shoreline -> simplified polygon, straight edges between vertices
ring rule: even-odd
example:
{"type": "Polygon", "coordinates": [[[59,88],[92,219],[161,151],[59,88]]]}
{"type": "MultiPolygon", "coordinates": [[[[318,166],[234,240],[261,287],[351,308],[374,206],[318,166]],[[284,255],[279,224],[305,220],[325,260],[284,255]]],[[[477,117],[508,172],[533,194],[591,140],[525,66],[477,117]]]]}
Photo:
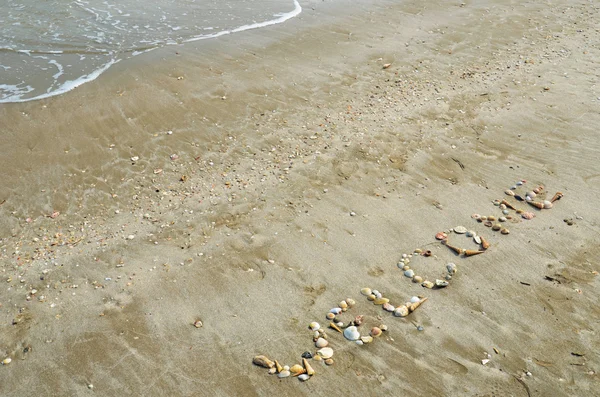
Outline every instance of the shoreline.
{"type": "Polygon", "coordinates": [[[35,104],[0,107],[0,122],[13,153],[3,153],[5,187],[0,196],[2,271],[7,281],[0,296],[3,324],[0,351],[13,361],[2,368],[4,396],[26,393],[86,395],[92,391],[106,395],[204,395],[327,394],[335,382],[338,392],[393,395],[585,395],[597,388],[598,252],[598,217],[593,210],[596,153],[600,148],[593,126],[598,124],[596,74],[600,53],[593,43],[600,36],[593,23],[600,9],[568,2],[455,4],[436,2],[381,3],[323,19],[311,11],[272,31],[249,31],[242,45],[225,36],[224,43],[166,49],[147,55],[157,62],[107,72],[106,84],[92,83],[64,96],[35,104]],[[304,350],[315,350],[307,326],[312,320],[325,324],[324,313],[349,296],[370,322],[383,321],[390,330],[368,346],[357,346],[333,334],[334,366],[313,365],[318,373],[305,384],[294,379],[279,380],[252,364],[252,357],[262,353],[292,366],[304,350]],[[471,213],[494,214],[491,202],[522,177],[530,188],[543,183],[549,196],[561,190],[566,197],[532,220],[509,224],[512,233],[501,237],[472,220],[471,213]],[[491,250],[468,259],[458,258],[434,240],[435,233],[461,225],[490,236],[491,250]],[[459,270],[447,288],[430,291],[404,277],[396,265],[402,254],[418,248],[432,250],[432,257],[415,259],[414,269],[430,279],[439,278],[447,262],[454,261],[459,270]],[[397,303],[417,294],[429,300],[407,318],[393,318],[360,296],[361,287],[377,288],[397,303]]]}

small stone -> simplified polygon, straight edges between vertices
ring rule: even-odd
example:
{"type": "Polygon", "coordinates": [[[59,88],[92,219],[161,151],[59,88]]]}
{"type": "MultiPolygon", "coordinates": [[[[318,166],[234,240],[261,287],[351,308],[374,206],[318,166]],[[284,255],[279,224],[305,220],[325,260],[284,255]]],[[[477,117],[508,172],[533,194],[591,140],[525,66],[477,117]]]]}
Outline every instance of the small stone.
{"type": "Polygon", "coordinates": [[[446,266],[447,270],[449,274],[455,274],[457,272],[457,268],[456,264],[452,263],[448,263],[446,266]]]}
{"type": "Polygon", "coordinates": [[[449,285],[448,281],[436,279],[435,284],[436,287],[439,288],[443,288],[448,286],[449,285]]]}
{"type": "Polygon", "coordinates": [[[467,231],[466,227],[462,226],[457,226],[454,228],[454,232],[458,234],[463,234],[467,232],[467,231]]]}
{"type": "Polygon", "coordinates": [[[467,237],[474,237],[476,234],[476,232],[471,230],[469,231],[467,231],[466,234],[467,237]]]}
{"type": "Polygon", "coordinates": [[[313,356],[309,351],[304,351],[306,352],[302,353],[301,357],[306,359],[310,359],[314,357],[313,356]]]}

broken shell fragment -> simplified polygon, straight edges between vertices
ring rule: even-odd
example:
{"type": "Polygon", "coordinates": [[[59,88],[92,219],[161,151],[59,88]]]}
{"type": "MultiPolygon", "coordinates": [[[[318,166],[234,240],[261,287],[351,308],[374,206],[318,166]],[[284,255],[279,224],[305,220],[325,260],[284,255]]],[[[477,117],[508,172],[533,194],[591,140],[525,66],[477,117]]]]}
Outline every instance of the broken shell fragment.
{"type": "Polygon", "coordinates": [[[448,286],[449,285],[448,281],[437,279],[436,279],[435,283],[435,287],[439,288],[443,288],[448,286]]]}
{"type": "Polygon", "coordinates": [[[275,365],[275,363],[263,355],[258,355],[253,358],[253,364],[266,368],[273,368],[275,365]]]}
{"type": "Polygon", "coordinates": [[[421,285],[426,288],[431,289],[433,288],[435,284],[432,282],[427,280],[425,281],[421,284],[421,285]]]}
{"type": "Polygon", "coordinates": [[[303,358],[302,362],[307,374],[310,376],[314,375],[315,373],[314,369],[313,369],[305,358],[303,358]]]}
{"type": "Polygon", "coordinates": [[[404,306],[400,306],[395,309],[393,314],[397,317],[404,317],[408,316],[409,312],[409,310],[407,306],[403,305],[404,306]]]}
{"type": "Polygon", "coordinates": [[[357,315],[353,321],[353,325],[358,326],[360,326],[363,322],[364,315],[357,315]]]}
{"type": "Polygon", "coordinates": [[[333,355],[333,349],[329,347],[325,347],[318,350],[317,353],[321,358],[326,359],[331,358],[333,355]]]}
{"type": "Polygon", "coordinates": [[[347,328],[346,328],[343,333],[345,338],[351,341],[355,341],[359,339],[360,338],[360,334],[358,331],[356,326],[351,326],[347,328]]]}
{"type": "Polygon", "coordinates": [[[366,344],[367,343],[371,343],[373,341],[373,337],[371,336],[361,336],[360,340],[364,343],[366,344]]]}

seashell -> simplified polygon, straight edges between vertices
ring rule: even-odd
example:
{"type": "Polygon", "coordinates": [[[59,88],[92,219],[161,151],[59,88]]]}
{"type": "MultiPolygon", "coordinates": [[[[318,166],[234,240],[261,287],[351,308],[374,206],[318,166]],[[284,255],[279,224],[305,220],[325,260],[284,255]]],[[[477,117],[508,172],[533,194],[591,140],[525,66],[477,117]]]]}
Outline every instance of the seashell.
{"type": "Polygon", "coordinates": [[[409,314],[409,310],[407,306],[403,305],[396,308],[393,313],[395,317],[405,317],[409,314]]]}
{"type": "Polygon", "coordinates": [[[329,358],[324,361],[326,365],[328,365],[329,366],[334,364],[334,360],[331,358],[329,358]]]}
{"type": "Polygon", "coordinates": [[[427,251],[424,251],[420,254],[423,256],[428,257],[432,255],[432,251],[430,250],[425,250],[427,251]]]}
{"type": "Polygon", "coordinates": [[[300,364],[295,364],[289,370],[290,372],[293,376],[297,376],[306,372],[306,371],[303,366],[299,365],[300,364]]]}
{"type": "MultiPolygon", "coordinates": [[[[501,202],[501,204],[503,204],[508,208],[515,210],[516,210],[516,208],[506,200],[504,198],[501,202]]],[[[515,197],[517,197],[516,195],[515,197]]]]}
{"type": "Polygon", "coordinates": [[[450,249],[459,255],[463,252],[463,249],[461,248],[456,247],[449,244],[447,240],[444,240],[443,243],[450,249]]]}
{"type": "Polygon", "coordinates": [[[347,298],[346,301],[348,305],[350,308],[354,306],[355,306],[356,302],[355,300],[351,298],[347,298]]]}
{"type": "Polygon", "coordinates": [[[315,373],[314,369],[311,367],[307,360],[303,358],[302,362],[307,374],[310,376],[314,375],[315,373]]]}
{"type": "Polygon", "coordinates": [[[321,337],[320,339],[319,337],[315,343],[315,346],[318,348],[322,348],[328,346],[329,342],[325,339],[321,337]]]}
{"type": "Polygon", "coordinates": [[[495,224],[492,226],[492,230],[497,231],[501,230],[502,226],[499,224],[495,224]]]}
{"type": "Polygon", "coordinates": [[[447,238],[447,234],[443,232],[438,232],[435,236],[436,239],[439,240],[443,240],[447,238]]]}
{"type": "Polygon", "coordinates": [[[484,250],[486,250],[492,245],[489,242],[482,237],[480,237],[481,241],[481,245],[484,250]]]}
{"type": "Polygon", "coordinates": [[[362,295],[367,296],[368,296],[372,294],[372,292],[370,288],[362,288],[361,291],[360,291],[362,295]]]}
{"type": "Polygon", "coordinates": [[[381,293],[377,290],[372,290],[372,294],[376,295],[376,296],[380,294],[381,293]]]}
{"type": "Polygon", "coordinates": [[[374,293],[374,294],[376,298],[376,299],[381,298],[382,298],[382,294],[381,293],[377,291],[377,293],[374,293]]]}
{"type": "Polygon", "coordinates": [[[484,224],[484,226],[488,227],[492,227],[493,226],[493,222],[489,221],[486,221],[484,224]]]}
{"type": "Polygon", "coordinates": [[[519,195],[515,195],[514,198],[519,201],[526,201],[519,195]]]}
{"type": "Polygon", "coordinates": [[[347,309],[348,307],[348,303],[344,300],[340,302],[338,306],[343,310],[343,309],[347,309]]]}
{"type": "Polygon", "coordinates": [[[308,374],[300,374],[298,377],[299,380],[302,381],[306,381],[311,378],[310,377],[308,374]]]}
{"type": "Polygon", "coordinates": [[[519,180],[516,184],[517,186],[521,186],[522,185],[526,182],[522,180],[520,182],[519,180]]]}
{"type": "Polygon", "coordinates": [[[457,226],[454,228],[454,232],[458,234],[463,234],[467,232],[467,231],[466,227],[462,226],[457,226]]]}
{"type": "Polygon", "coordinates": [[[499,217],[499,221],[502,222],[506,222],[507,220],[507,218],[503,216],[501,217],[499,217]]]}
{"type": "Polygon", "coordinates": [[[481,244],[482,240],[483,239],[479,236],[474,236],[474,238],[473,239],[476,244],[481,244]]]}
{"type": "Polygon", "coordinates": [[[196,328],[200,328],[204,325],[203,324],[201,320],[196,320],[193,324],[196,328]]]}
{"type": "Polygon", "coordinates": [[[320,356],[321,355],[316,354],[311,358],[315,361],[320,361],[324,359],[320,356]]]}
{"type": "Polygon", "coordinates": [[[275,361],[275,368],[277,373],[281,373],[284,369],[283,368],[276,359],[275,361]]]}
{"type": "Polygon", "coordinates": [[[403,270],[405,271],[410,269],[410,266],[406,265],[405,264],[402,268],[402,270],[403,270]]]}
{"type": "Polygon", "coordinates": [[[543,201],[543,208],[546,209],[551,209],[553,207],[553,203],[550,201],[547,200],[543,201]]]}
{"type": "Polygon", "coordinates": [[[501,234],[506,235],[510,233],[509,229],[505,228],[504,227],[501,231],[501,234]]]}
{"type": "Polygon", "coordinates": [[[420,298],[417,296],[413,296],[412,298],[411,296],[410,303],[414,303],[420,301],[420,298]]]}
{"type": "Polygon", "coordinates": [[[544,208],[544,204],[539,202],[529,201],[527,201],[527,203],[539,209],[543,209],[544,208]]]}
{"type": "Polygon", "coordinates": [[[507,190],[506,189],[505,194],[510,196],[514,196],[516,194],[511,190],[507,190]]]}
{"type": "Polygon", "coordinates": [[[530,191],[526,193],[526,196],[533,198],[534,198],[538,195],[533,191],[530,191]]]}
{"type": "Polygon", "coordinates": [[[421,276],[415,275],[412,280],[412,281],[416,283],[420,283],[424,280],[423,279],[421,276]]]}
{"type": "Polygon", "coordinates": [[[290,376],[291,374],[289,370],[286,370],[279,372],[277,376],[280,378],[285,378],[290,376]]]}
{"type": "Polygon", "coordinates": [[[445,280],[450,281],[452,278],[453,277],[449,274],[445,276],[445,280]]]}
{"type": "Polygon", "coordinates": [[[513,186],[512,185],[510,189],[513,190],[517,189],[517,187],[518,186],[514,185],[513,186]]]}
{"type": "Polygon", "coordinates": [[[283,368],[284,371],[289,371],[290,369],[291,368],[287,365],[284,365],[283,368]]]}
{"type": "Polygon", "coordinates": [[[367,295],[367,300],[371,301],[375,301],[373,300],[377,299],[376,295],[372,294],[368,296],[367,295]]]}
{"type": "Polygon", "coordinates": [[[319,331],[314,331],[313,334],[313,339],[315,340],[319,338],[321,334],[319,331]]]}
{"type": "Polygon", "coordinates": [[[448,286],[449,285],[448,281],[437,279],[436,278],[435,285],[438,288],[443,288],[448,286]]]}
{"type": "Polygon", "coordinates": [[[489,220],[488,219],[488,217],[486,216],[482,216],[479,218],[483,221],[489,220]]]}
{"type": "Polygon", "coordinates": [[[542,191],[544,190],[544,186],[542,185],[538,186],[537,188],[533,189],[534,192],[538,194],[542,191]]]}
{"type": "Polygon", "coordinates": [[[327,312],[326,318],[329,320],[333,320],[335,318],[335,314],[334,314],[330,312],[328,314],[327,312]]]}
{"type": "Polygon", "coordinates": [[[377,327],[373,327],[370,332],[370,335],[373,337],[377,337],[381,335],[382,334],[382,330],[381,329],[377,327]]]}
{"type": "Polygon", "coordinates": [[[382,305],[389,302],[389,300],[390,299],[381,297],[382,298],[376,298],[373,302],[373,304],[378,305],[382,305]]]}
{"type": "Polygon", "coordinates": [[[272,375],[273,374],[277,373],[277,369],[275,368],[272,368],[268,369],[268,374],[272,375]]]}
{"type": "Polygon", "coordinates": [[[509,215],[510,212],[508,210],[504,210],[502,211],[503,215],[509,215]]]}
{"type": "Polygon", "coordinates": [[[349,340],[354,341],[358,340],[360,338],[360,334],[358,331],[356,326],[351,326],[347,328],[346,328],[343,333],[345,338],[349,340]]]}
{"type": "Polygon", "coordinates": [[[387,63],[383,65],[383,69],[387,69],[392,65],[391,63],[387,63]]]}
{"type": "Polygon", "coordinates": [[[320,329],[320,324],[317,322],[311,322],[309,325],[309,329],[313,331],[316,331],[320,329]]]}
{"type": "Polygon", "coordinates": [[[412,252],[415,254],[421,254],[423,252],[422,249],[418,248],[417,248],[412,252]]]}
{"type": "Polygon", "coordinates": [[[464,253],[467,257],[476,255],[484,253],[486,251],[472,250],[465,250],[464,253]]]}
{"type": "Polygon", "coordinates": [[[501,201],[497,199],[493,201],[493,203],[495,206],[499,206],[501,202],[501,201]]]}
{"type": "Polygon", "coordinates": [[[425,302],[428,298],[425,297],[418,302],[413,303],[412,302],[410,306],[408,306],[409,312],[412,312],[416,310],[421,304],[425,302]]]}
{"type": "Polygon", "coordinates": [[[392,312],[395,310],[395,307],[389,303],[384,303],[383,306],[383,308],[385,311],[392,312]]]}
{"type": "Polygon", "coordinates": [[[475,233],[477,232],[470,230],[466,232],[466,236],[469,237],[473,237],[477,234],[475,233]]]}
{"type": "Polygon", "coordinates": [[[405,267],[405,263],[402,261],[401,261],[397,263],[397,267],[401,269],[403,268],[404,265],[405,267]]]}
{"type": "Polygon", "coordinates": [[[470,216],[474,219],[479,219],[482,217],[480,216],[482,215],[475,213],[470,216]]]}
{"type": "Polygon", "coordinates": [[[343,332],[336,324],[332,322],[332,323],[329,324],[329,327],[341,333],[343,332]]]}
{"type": "Polygon", "coordinates": [[[496,217],[494,216],[488,216],[487,219],[488,221],[492,221],[492,222],[496,221],[496,217]]]}
{"type": "Polygon", "coordinates": [[[522,218],[529,220],[533,219],[535,216],[536,215],[530,212],[524,212],[521,214],[522,218]]]}
{"type": "Polygon", "coordinates": [[[275,365],[275,363],[263,355],[258,355],[253,358],[253,364],[266,368],[273,368],[275,365]]]}
{"type": "Polygon", "coordinates": [[[435,284],[433,282],[429,281],[425,280],[427,281],[424,281],[421,285],[426,288],[431,289],[433,288],[435,284]]]}
{"type": "Polygon", "coordinates": [[[344,326],[343,322],[340,321],[336,323],[337,326],[341,328],[342,327],[344,326]]]}
{"type": "Polygon", "coordinates": [[[364,343],[367,344],[365,343],[370,343],[375,339],[371,336],[361,336],[360,340],[364,343]]]}
{"type": "Polygon", "coordinates": [[[558,200],[559,200],[563,197],[563,193],[561,192],[557,192],[552,198],[550,201],[552,203],[553,203],[558,200]]]}
{"type": "Polygon", "coordinates": [[[404,276],[408,277],[409,278],[413,278],[415,274],[413,270],[411,269],[409,269],[404,271],[404,276]]]}
{"type": "Polygon", "coordinates": [[[360,326],[363,322],[364,315],[359,315],[358,316],[357,315],[353,321],[353,324],[356,326],[360,326]]]}
{"type": "Polygon", "coordinates": [[[381,324],[377,327],[379,328],[384,332],[386,332],[388,329],[387,325],[383,324],[381,324]]]}
{"type": "Polygon", "coordinates": [[[452,263],[448,263],[446,266],[447,270],[449,274],[456,274],[457,272],[457,268],[456,264],[452,263]]]}
{"type": "Polygon", "coordinates": [[[332,313],[336,315],[341,313],[342,311],[342,309],[338,307],[334,308],[333,307],[330,311],[330,313],[332,313]]]}

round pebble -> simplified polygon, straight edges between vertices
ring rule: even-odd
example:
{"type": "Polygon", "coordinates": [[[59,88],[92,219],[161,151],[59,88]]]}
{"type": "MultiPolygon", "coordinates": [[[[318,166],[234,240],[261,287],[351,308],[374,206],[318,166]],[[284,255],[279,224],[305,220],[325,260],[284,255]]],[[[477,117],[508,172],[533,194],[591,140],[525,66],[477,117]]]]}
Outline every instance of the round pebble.
{"type": "Polygon", "coordinates": [[[412,281],[416,283],[421,283],[423,280],[424,279],[420,276],[416,275],[414,276],[412,281]]]}

